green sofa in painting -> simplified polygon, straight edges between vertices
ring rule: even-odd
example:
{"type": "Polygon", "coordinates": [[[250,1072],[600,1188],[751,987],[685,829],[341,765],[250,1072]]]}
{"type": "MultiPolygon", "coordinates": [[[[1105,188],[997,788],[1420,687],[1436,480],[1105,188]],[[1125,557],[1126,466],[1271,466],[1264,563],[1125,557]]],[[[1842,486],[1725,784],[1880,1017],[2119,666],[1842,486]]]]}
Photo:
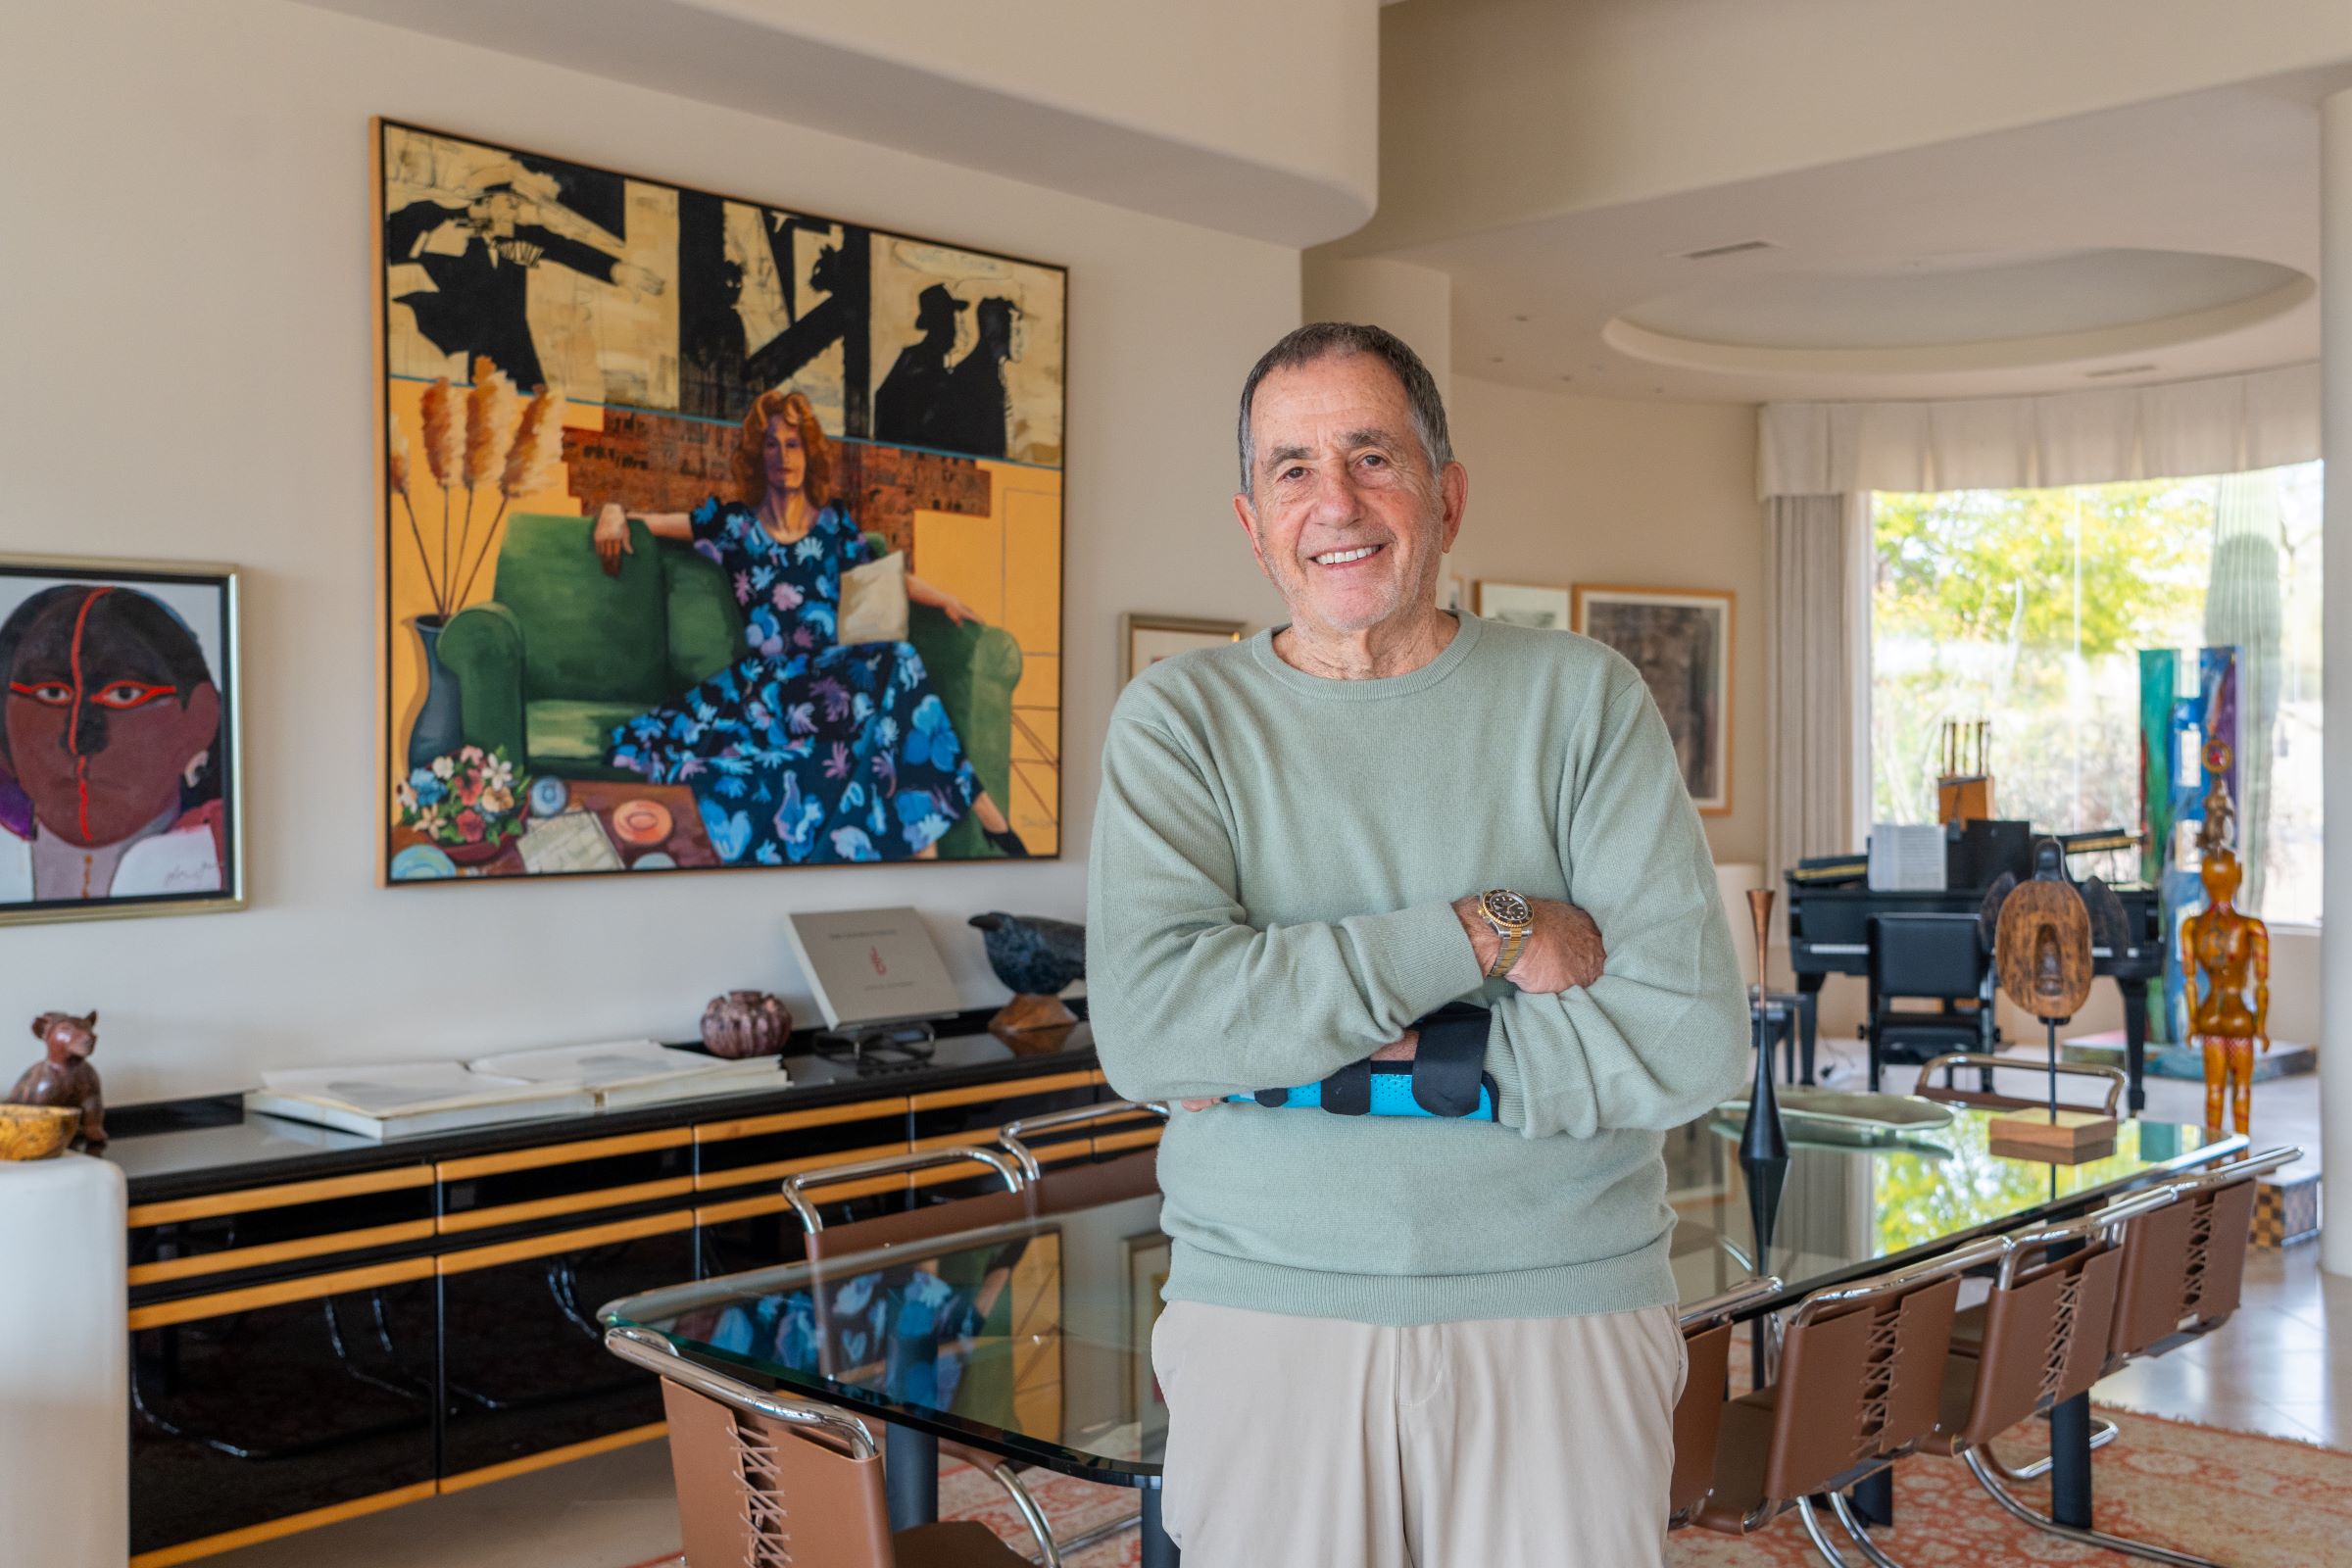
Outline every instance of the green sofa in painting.
{"type": "MultiPolygon", "coordinates": [[[[519,514],[508,518],[490,600],[458,612],[439,640],[440,657],[460,686],[464,740],[487,749],[503,746],[526,776],[544,773],[577,779],[631,779],[604,761],[606,740],[615,726],[682,693],[741,657],[744,620],[725,575],[716,564],[688,547],[657,541],[641,522],[631,522],[633,552],[622,554],[618,574],[608,576],[591,543],[592,520],[576,516],[519,514]]],[[[910,606],[908,634],[983,783],[1001,806],[1009,806],[1012,696],[1023,662],[1015,639],[1002,628],[955,623],[930,606],[910,606]]],[[[980,858],[996,854],[968,814],[940,843],[946,858],[980,858]]]]}

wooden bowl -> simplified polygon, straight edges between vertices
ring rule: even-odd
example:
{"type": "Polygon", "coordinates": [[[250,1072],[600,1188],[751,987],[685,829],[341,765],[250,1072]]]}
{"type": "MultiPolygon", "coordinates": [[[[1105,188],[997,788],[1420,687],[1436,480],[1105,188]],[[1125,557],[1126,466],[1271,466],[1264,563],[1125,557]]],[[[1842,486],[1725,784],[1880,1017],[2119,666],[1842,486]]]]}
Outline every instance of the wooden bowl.
{"type": "Polygon", "coordinates": [[[0,1104],[0,1160],[26,1161],[52,1157],[67,1148],[80,1125],[81,1111],[73,1107],[0,1104]]]}

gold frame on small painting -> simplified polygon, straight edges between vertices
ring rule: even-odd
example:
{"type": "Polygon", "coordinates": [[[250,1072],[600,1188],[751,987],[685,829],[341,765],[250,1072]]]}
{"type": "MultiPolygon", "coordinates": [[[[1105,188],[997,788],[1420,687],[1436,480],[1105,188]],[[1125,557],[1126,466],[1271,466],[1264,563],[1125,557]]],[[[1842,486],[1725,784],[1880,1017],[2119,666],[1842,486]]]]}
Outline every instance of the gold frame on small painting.
{"type": "Polygon", "coordinates": [[[1122,687],[1152,661],[1138,666],[1138,633],[1162,633],[1199,639],[1181,651],[1240,641],[1248,629],[1247,622],[1129,612],[1121,613],[1119,635],[1121,681],[1122,687]]]}
{"type": "Polygon", "coordinates": [[[241,594],[239,569],[224,564],[60,556],[0,554],[0,576],[26,575],[119,581],[126,586],[159,579],[180,581],[218,590],[220,596],[220,693],[221,800],[226,829],[220,893],[133,895],[97,901],[56,901],[36,906],[0,905],[0,926],[225,912],[246,907],[243,712],[244,695],[241,667],[241,594]]]}

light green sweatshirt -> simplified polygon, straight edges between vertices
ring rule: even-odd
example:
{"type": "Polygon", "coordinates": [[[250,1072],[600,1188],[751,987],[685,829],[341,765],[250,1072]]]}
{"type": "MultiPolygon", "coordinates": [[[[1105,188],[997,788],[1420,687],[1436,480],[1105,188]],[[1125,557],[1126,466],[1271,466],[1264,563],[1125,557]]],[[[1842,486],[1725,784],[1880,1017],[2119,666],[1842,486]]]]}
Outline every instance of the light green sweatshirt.
{"type": "Polygon", "coordinates": [[[1454,639],[1429,665],[1395,678],[1348,682],[1314,677],[1280,662],[1269,634],[1157,663],[1126,688],[1109,724],[1090,866],[1088,995],[1095,1038],[1109,1083],[1135,1101],[1216,1096],[1313,1083],[1373,1052],[1444,1003],[1468,997],[1494,1008],[1486,1067],[1499,1090],[1499,1123],[1363,1116],[1228,1103],[1174,1115],[1158,1154],[1174,1299],[1391,1325],[1617,1311],[1672,1302],[1662,1133],[1702,1114],[1742,1080],[1747,1009],[1709,853],[1661,717],[1634,666],[1592,640],[1463,616],[1454,639]],[[1604,975],[1590,989],[1536,996],[1483,978],[1451,901],[1494,886],[1580,905],[1595,918],[1608,951],[1604,975]]]}

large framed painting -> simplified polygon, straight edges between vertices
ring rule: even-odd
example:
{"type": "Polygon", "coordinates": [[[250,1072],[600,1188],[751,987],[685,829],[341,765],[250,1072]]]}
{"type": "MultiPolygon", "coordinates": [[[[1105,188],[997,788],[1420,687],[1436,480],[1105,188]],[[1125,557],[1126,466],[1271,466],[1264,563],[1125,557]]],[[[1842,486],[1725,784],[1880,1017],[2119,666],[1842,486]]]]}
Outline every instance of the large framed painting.
{"type": "Polygon", "coordinates": [[[382,407],[382,872],[392,882],[1059,855],[1064,270],[810,214],[765,200],[725,196],[382,120],[374,148],[382,407]]]}
{"type": "Polygon", "coordinates": [[[1731,751],[1733,593],[1580,585],[1573,588],[1574,630],[1606,644],[1630,660],[1642,673],[1665,720],[1691,798],[1702,815],[1728,814],[1732,808],[1731,751]]]}
{"type": "Polygon", "coordinates": [[[27,558],[0,558],[0,924],[241,908],[243,901],[236,572],[224,566],[27,558]]]}

